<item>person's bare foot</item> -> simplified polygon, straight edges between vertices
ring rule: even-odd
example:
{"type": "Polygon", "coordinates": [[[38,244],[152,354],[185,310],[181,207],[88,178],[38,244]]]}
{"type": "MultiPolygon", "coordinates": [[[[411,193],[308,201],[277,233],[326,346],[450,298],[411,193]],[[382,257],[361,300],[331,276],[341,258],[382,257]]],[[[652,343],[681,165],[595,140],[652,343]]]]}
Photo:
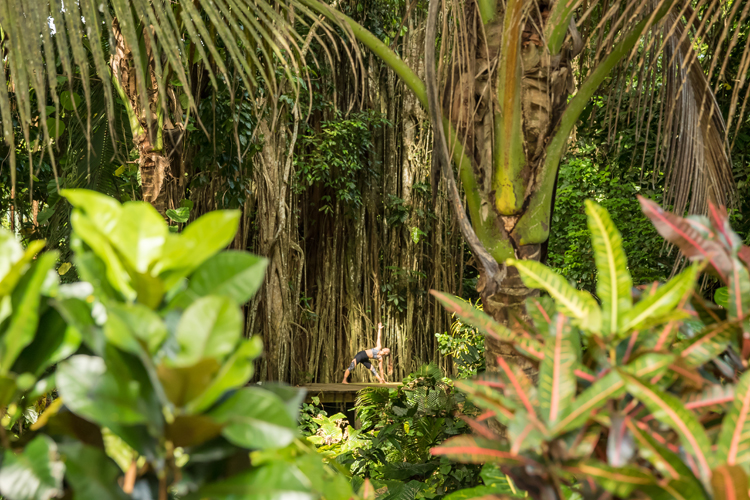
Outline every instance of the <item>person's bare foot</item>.
{"type": "Polygon", "coordinates": [[[348,386],[348,383],[345,379],[343,382],[342,380],[342,384],[347,384],[348,386]]]}

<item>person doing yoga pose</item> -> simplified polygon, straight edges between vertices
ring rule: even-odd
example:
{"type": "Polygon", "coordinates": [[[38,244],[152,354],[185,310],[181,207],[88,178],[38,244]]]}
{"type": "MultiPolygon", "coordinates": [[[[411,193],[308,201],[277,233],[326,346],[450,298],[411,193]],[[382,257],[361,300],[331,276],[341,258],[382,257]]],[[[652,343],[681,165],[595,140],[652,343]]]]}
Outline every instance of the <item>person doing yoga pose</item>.
{"type": "Polygon", "coordinates": [[[358,364],[362,364],[365,368],[369,369],[380,383],[385,383],[384,379],[372,365],[369,360],[372,359],[376,360],[380,362],[380,372],[383,373],[383,356],[389,355],[390,349],[381,347],[382,322],[378,324],[377,345],[373,348],[364,350],[357,353],[349,366],[345,371],[344,378],[342,383],[347,385],[352,372],[358,364]]]}

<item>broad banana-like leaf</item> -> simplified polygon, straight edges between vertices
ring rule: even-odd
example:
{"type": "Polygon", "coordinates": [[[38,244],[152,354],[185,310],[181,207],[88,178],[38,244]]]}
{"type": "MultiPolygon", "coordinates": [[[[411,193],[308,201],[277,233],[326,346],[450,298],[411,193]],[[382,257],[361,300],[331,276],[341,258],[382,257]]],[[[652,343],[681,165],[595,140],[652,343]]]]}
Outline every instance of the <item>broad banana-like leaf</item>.
{"type": "Polygon", "coordinates": [[[722,430],[717,443],[717,461],[731,465],[750,465],[750,372],[745,372],[740,379],[735,388],[735,397],[731,408],[724,418],[722,425],[722,430]]]}
{"type": "Polygon", "coordinates": [[[575,323],[585,330],[598,332],[601,322],[601,312],[595,300],[588,292],[576,290],[561,276],[539,262],[523,260],[507,259],[506,264],[517,268],[525,285],[531,288],[541,289],[546,291],[554,298],[559,311],[575,320],[575,323]]]}
{"type": "MultiPolygon", "coordinates": [[[[562,417],[552,429],[552,434],[558,435],[580,427],[588,420],[594,411],[602,407],[606,402],[623,394],[625,390],[625,384],[618,371],[611,371],[595,382],[578,396],[562,417]]],[[[651,353],[639,357],[623,369],[639,377],[648,377],[657,375],[667,369],[673,360],[673,356],[651,353]]]]}
{"type": "Polygon", "coordinates": [[[637,399],[647,407],[655,419],[671,427],[680,437],[686,452],[695,457],[699,473],[703,482],[707,484],[711,475],[711,466],[713,462],[713,455],[711,451],[711,444],[703,426],[691,412],[686,409],[676,397],[665,393],[656,387],[637,378],[621,369],[620,374],[624,380],[628,391],[637,399]]]}
{"type": "Polygon", "coordinates": [[[738,331],[737,323],[731,322],[723,322],[711,325],[697,336],[682,343],[677,347],[677,351],[688,366],[694,367],[698,367],[713,359],[724,351],[738,331]]]}
{"type": "Polygon", "coordinates": [[[565,316],[558,313],[554,318],[549,328],[551,337],[547,341],[545,345],[545,356],[540,366],[539,381],[540,414],[550,427],[555,424],[572,403],[576,393],[577,386],[574,372],[577,362],[577,349],[573,342],[574,337],[577,341],[577,336],[572,335],[572,328],[565,316]]]}
{"type": "Polygon", "coordinates": [[[486,336],[492,337],[502,342],[512,344],[520,353],[535,359],[541,359],[543,355],[543,348],[538,341],[528,336],[516,335],[506,327],[498,323],[488,315],[455,296],[434,290],[429,291],[443,306],[446,310],[457,315],[461,320],[477,329],[486,336]]]}
{"type": "Polygon", "coordinates": [[[572,468],[573,473],[579,472],[594,480],[599,485],[614,495],[624,498],[628,498],[636,490],[646,486],[655,484],[656,479],[654,475],[643,469],[633,466],[628,466],[616,468],[597,461],[592,460],[578,464],[572,468]]]}
{"type": "Polygon", "coordinates": [[[589,228],[591,235],[597,270],[597,295],[601,301],[602,321],[602,330],[604,334],[616,333],[619,329],[621,319],[632,307],[631,289],[633,285],[631,276],[627,267],[627,260],[622,244],[622,238],[606,210],[591,200],[586,200],[586,210],[589,228]]]}
{"type": "Polygon", "coordinates": [[[466,435],[460,435],[447,440],[440,445],[431,449],[431,454],[445,456],[452,460],[463,463],[476,463],[480,464],[489,463],[494,463],[512,465],[519,465],[532,463],[534,462],[523,456],[511,453],[505,445],[498,441],[485,439],[466,435]]]}
{"type": "Polygon", "coordinates": [[[744,470],[740,466],[723,465],[714,469],[711,480],[711,484],[713,492],[713,498],[716,500],[748,500],[748,479],[744,470]]]}
{"type": "Polygon", "coordinates": [[[621,330],[624,331],[652,326],[660,317],[668,315],[693,288],[698,272],[698,266],[691,266],[665,284],[658,288],[655,292],[636,304],[624,317],[621,330]]]}
{"type": "Polygon", "coordinates": [[[682,252],[687,257],[692,261],[699,260],[707,260],[720,277],[726,282],[727,278],[731,272],[732,264],[730,257],[727,252],[719,242],[713,239],[708,239],[686,219],[666,211],[654,202],[640,196],[638,198],[644,213],[652,222],[659,233],[669,242],[677,246],[682,252]]]}

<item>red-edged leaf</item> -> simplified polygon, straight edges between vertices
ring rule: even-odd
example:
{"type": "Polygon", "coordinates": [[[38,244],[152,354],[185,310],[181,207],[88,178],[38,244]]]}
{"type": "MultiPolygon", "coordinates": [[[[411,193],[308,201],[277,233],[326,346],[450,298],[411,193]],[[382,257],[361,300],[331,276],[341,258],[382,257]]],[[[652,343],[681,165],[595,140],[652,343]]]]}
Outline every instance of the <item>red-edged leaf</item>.
{"type": "Polygon", "coordinates": [[[429,291],[443,306],[446,310],[457,315],[465,323],[477,329],[486,336],[490,336],[501,342],[513,345],[520,353],[535,359],[541,359],[543,349],[539,342],[529,336],[517,336],[506,327],[498,323],[487,314],[455,296],[434,290],[429,291]]]}
{"type": "Polygon", "coordinates": [[[711,325],[695,337],[680,344],[677,348],[677,350],[687,366],[698,367],[715,358],[725,350],[735,335],[738,329],[735,323],[727,322],[723,322],[711,325]]]}
{"type": "Polygon", "coordinates": [[[561,314],[556,314],[549,326],[550,335],[545,344],[545,356],[541,364],[539,376],[539,388],[540,412],[544,420],[551,425],[557,422],[560,416],[571,404],[575,396],[577,387],[574,369],[577,363],[577,350],[574,344],[573,331],[566,317],[561,314]]]}
{"type": "Polygon", "coordinates": [[[653,415],[655,419],[669,426],[678,433],[687,452],[695,457],[702,480],[707,482],[711,473],[711,463],[713,456],[711,452],[711,444],[703,426],[689,410],[685,409],[680,400],[674,396],[665,393],[656,387],[639,379],[620,369],[620,373],[625,382],[627,390],[647,408],[653,415]]]}
{"type": "Polygon", "coordinates": [[[467,394],[470,401],[481,409],[492,411],[496,419],[506,426],[514,416],[514,409],[516,405],[506,399],[501,392],[488,385],[483,384],[481,380],[459,380],[454,383],[456,387],[467,394]]]}
{"type": "Polygon", "coordinates": [[[734,385],[719,385],[711,384],[698,393],[692,393],[683,399],[683,403],[686,408],[691,410],[706,409],[718,406],[726,406],[734,400],[734,385]]]}
{"type": "Polygon", "coordinates": [[[445,456],[452,460],[463,463],[476,463],[480,464],[489,463],[495,463],[513,465],[528,464],[534,462],[524,457],[511,453],[506,446],[497,441],[465,435],[460,435],[447,440],[440,445],[431,449],[431,454],[445,456]]]}
{"type": "Polygon", "coordinates": [[[723,465],[714,469],[711,480],[711,484],[713,492],[713,498],[716,500],[748,500],[748,479],[744,470],[738,466],[723,465]]]}
{"type": "Polygon", "coordinates": [[[741,261],[747,266],[750,267],[750,247],[746,245],[742,245],[738,252],[738,256],[741,261]]]}
{"type": "Polygon", "coordinates": [[[750,276],[747,269],[740,263],[738,259],[732,258],[733,268],[729,276],[728,286],[729,296],[727,305],[728,317],[739,321],[742,328],[742,355],[743,359],[747,359],[750,355],[750,317],[747,316],[750,311],[750,276]]]}
{"type": "Polygon", "coordinates": [[[659,233],[669,242],[677,246],[685,256],[692,261],[699,260],[708,260],[718,275],[725,281],[731,270],[732,266],[729,254],[717,240],[707,238],[687,220],[664,210],[657,204],[641,196],[638,196],[643,212],[652,222],[659,233]]]}
{"type": "Polygon", "coordinates": [[[735,396],[731,408],[724,418],[722,425],[722,430],[717,443],[717,458],[729,465],[743,465],[750,464],[750,370],[742,375],[735,388],[735,396]]]}
{"type": "Polygon", "coordinates": [[[537,389],[522,369],[515,365],[510,367],[503,357],[497,357],[498,364],[507,378],[508,383],[506,386],[505,393],[508,398],[518,400],[530,415],[536,415],[535,406],[537,402],[537,389]]]}
{"type": "MultiPolygon", "coordinates": [[[[577,396],[574,402],[553,429],[552,433],[558,435],[579,427],[585,423],[597,409],[603,406],[608,401],[622,395],[625,389],[624,382],[617,371],[611,371],[577,396]]],[[[651,353],[638,357],[623,368],[630,373],[640,377],[649,377],[664,372],[674,359],[671,355],[651,353]]]]}
{"type": "Polygon", "coordinates": [[[614,495],[623,498],[629,498],[632,492],[636,490],[655,483],[655,479],[654,475],[643,469],[633,466],[628,466],[616,468],[597,461],[587,461],[570,468],[571,472],[583,474],[585,476],[591,478],[599,485],[614,495]]]}
{"type": "Polygon", "coordinates": [[[720,236],[721,241],[725,248],[732,254],[740,249],[742,245],[742,239],[735,233],[731,227],[728,214],[725,207],[719,207],[710,202],[709,203],[709,219],[714,229],[720,236]]]}
{"type": "MultiPolygon", "coordinates": [[[[648,494],[655,493],[651,498],[666,498],[678,500],[704,500],[709,498],[700,482],[687,464],[685,464],[678,454],[669,450],[659,442],[653,435],[636,425],[631,419],[627,425],[638,444],[640,456],[652,464],[665,478],[660,484],[659,489],[654,491],[647,487],[643,491],[648,494]]],[[[663,439],[661,435],[656,434],[659,438],[663,439]]]]}

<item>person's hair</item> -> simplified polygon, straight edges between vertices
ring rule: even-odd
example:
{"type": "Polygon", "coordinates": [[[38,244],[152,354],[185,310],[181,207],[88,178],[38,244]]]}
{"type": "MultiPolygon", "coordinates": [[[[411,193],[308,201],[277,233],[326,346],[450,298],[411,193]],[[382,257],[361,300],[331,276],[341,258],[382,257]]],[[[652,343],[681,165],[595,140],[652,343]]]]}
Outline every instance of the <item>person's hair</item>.
{"type": "Polygon", "coordinates": [[[381,349],[381,353],[384,355],[386,355],[390,354],[390,348],[386,348],[388,347],[381,349]],[[383,351],[388,351],[384,353],[383,352],[383,351]]]}

